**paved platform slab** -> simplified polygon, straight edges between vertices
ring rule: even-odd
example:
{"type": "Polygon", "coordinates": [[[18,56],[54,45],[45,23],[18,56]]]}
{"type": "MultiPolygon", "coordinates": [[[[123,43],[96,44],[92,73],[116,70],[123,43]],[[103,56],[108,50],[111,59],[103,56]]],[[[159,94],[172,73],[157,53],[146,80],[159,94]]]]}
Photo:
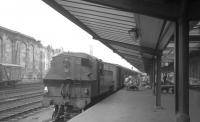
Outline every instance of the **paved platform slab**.
{"type": "MultiPolygon", "coordinates": [[[[175,119],[174,113],[169,110],[173,107],[173,101],[170,99],[165,99],[170,104],[165,107],[165,105],[164,104],[164,109],[156,109],[154,105],[155,105],[155,100],[151,90],[133,91],[128,91],[124,89],[122,90],[121,90],[92,107],[83,113],[70,120],[69,122],[173,122],[175,119]]],[[[169,96],[170,98],[170,95],[166,96],[168,97],[169,96]]]]}
{"type": "MultiPolygon", "coordinates": [[[[152,95],[152,91],[150,90],[132,91],[128,91],[124,89],[123,89],[114,94],[82,113],[71,119],[69,122],[175,122],[175,108],[174,95],[170,94],[166,94],[162,95],[162,105],[163,109],[159,109],[155,108],[155,96],[152,95]]],[[[200,121],[200,117],[198,115],[200,111],[199,107],[200,103],[199,101],[200,99],[200,94],[193,91],[190,92],[191,100],[191,109],[191,122],[198,122],[200,121]]]]}

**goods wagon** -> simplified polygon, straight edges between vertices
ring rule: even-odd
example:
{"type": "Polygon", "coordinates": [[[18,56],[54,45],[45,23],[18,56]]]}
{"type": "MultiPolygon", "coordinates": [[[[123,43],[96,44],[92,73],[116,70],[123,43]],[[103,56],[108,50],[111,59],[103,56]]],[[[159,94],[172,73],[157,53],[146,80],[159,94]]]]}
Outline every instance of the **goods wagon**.
{"type": "Polygon", "coordinates": [[[122,67],[114,64],[103,62],[101,60],[87,54],[81,53],[64,52],[54,57],[51,62],[51,67],[49,71],[43,81],[45,86],[44,104],[49,105],[51,104],[55,106],[55,111],[53,115],[53,119],[57,119],[62,116],[66,117],[70,117],[70,113],[81,111],[95,100],[104,95],[115,91],[122,87],[124,75],[129,72],[122,67]],[[119,75],[122,71],[123,75],[119,75]]]}
{"type": "Polygon", "coordinates": [[[22,71],[23,67],[19,65],[12,64],[8,64],[0,63],[0,87],[4,87],[15,86],[15,84],[19,81],[21,81],[22,71]]]}

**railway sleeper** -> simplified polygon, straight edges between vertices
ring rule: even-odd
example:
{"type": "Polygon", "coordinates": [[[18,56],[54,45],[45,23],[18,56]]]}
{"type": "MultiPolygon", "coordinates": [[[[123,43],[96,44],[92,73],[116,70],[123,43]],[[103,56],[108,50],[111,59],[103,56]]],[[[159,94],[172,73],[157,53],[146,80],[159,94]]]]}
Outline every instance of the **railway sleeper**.
{"type": "Polygon", "coordinates": [[[9,96],[4,98],[0,98],[0,105],[7,102],[17,101],[18,100],[30,97],[38,96],[39,95],[43,95],[43,92],[41,91],[36,91],[32,92],[27,92],[23,94],[19,94],[21,95],[17,94],[19,95],[9,96]]]}
{"type": "Polygon", "coordinates": [[[27,100],[25,99],[21,101],[18,101],[18,103],[16,103],[13,105],[14,104],[9,104],[2,106],[1,106],[0,110],[0,114],[4,113],[4,112],[9,110],[13,110],[21,106],[31,103],[35,101],[40,101],[41,103],[42,97],[38,98],[37,96],[36,98],[32,98],[27,100]]]}
{"type": "Polygon", "coordinates": [[[14,111],[3,114],[0,115],[0,121],[7,120],[11,118],[13,118],[19,115],[26,113],[30,113],[31,111],[35,111],[34,110],[42,107],[42,105],[40,101],[35,101],[37,102],[33,102],[23,106],[21,106],[21,108],[14,110],[14,111]]]}

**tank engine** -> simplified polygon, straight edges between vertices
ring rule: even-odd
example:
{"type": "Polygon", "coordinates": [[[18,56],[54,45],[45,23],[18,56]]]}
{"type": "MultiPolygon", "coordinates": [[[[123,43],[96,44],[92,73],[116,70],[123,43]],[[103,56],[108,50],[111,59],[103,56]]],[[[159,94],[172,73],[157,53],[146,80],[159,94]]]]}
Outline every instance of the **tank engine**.
{"type": "Polygon", "coordinates": [[[124,76],[121,74],[127,74],[128,70],[118,65],[102,62],[101,60],[87,54],[81,53],[64,52],[54,57],[51,62],[51,67],[43,81],[45,86],[46,93],[44,97],[44,103],[54,105],[55,109],[54,113],[52,117],[55,119],[61,116],[70,117],[69,113],[77,112],[82,110],[94,100],[99,97],[108,93],[110,93],[122,87],[123,81],[124,76]]]}

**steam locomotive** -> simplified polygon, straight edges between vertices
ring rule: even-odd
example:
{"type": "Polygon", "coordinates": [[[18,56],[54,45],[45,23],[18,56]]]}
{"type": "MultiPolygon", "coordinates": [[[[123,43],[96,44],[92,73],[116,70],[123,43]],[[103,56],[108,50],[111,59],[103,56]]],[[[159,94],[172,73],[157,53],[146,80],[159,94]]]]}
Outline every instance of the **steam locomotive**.
{"type": "Polygon", "coordinates": [[[125,77],[129,75],[136,76],[137,73],[129,69],[123,67],[119,65],[103,62],[103,61],[87,54],[82,53],[64,52],[52,58],[51,67],[43,81],[45,88],[44,103],[49,106],[50,104],[55,106],[55,110],[52,116],[54,120],[62,116],[70,118],[70,114],[68,113],[72,113],[75,111],[81,111],[94,101],[100,97],[106,94],[114,92],[123,87],[124,76],[125,77]]]}

